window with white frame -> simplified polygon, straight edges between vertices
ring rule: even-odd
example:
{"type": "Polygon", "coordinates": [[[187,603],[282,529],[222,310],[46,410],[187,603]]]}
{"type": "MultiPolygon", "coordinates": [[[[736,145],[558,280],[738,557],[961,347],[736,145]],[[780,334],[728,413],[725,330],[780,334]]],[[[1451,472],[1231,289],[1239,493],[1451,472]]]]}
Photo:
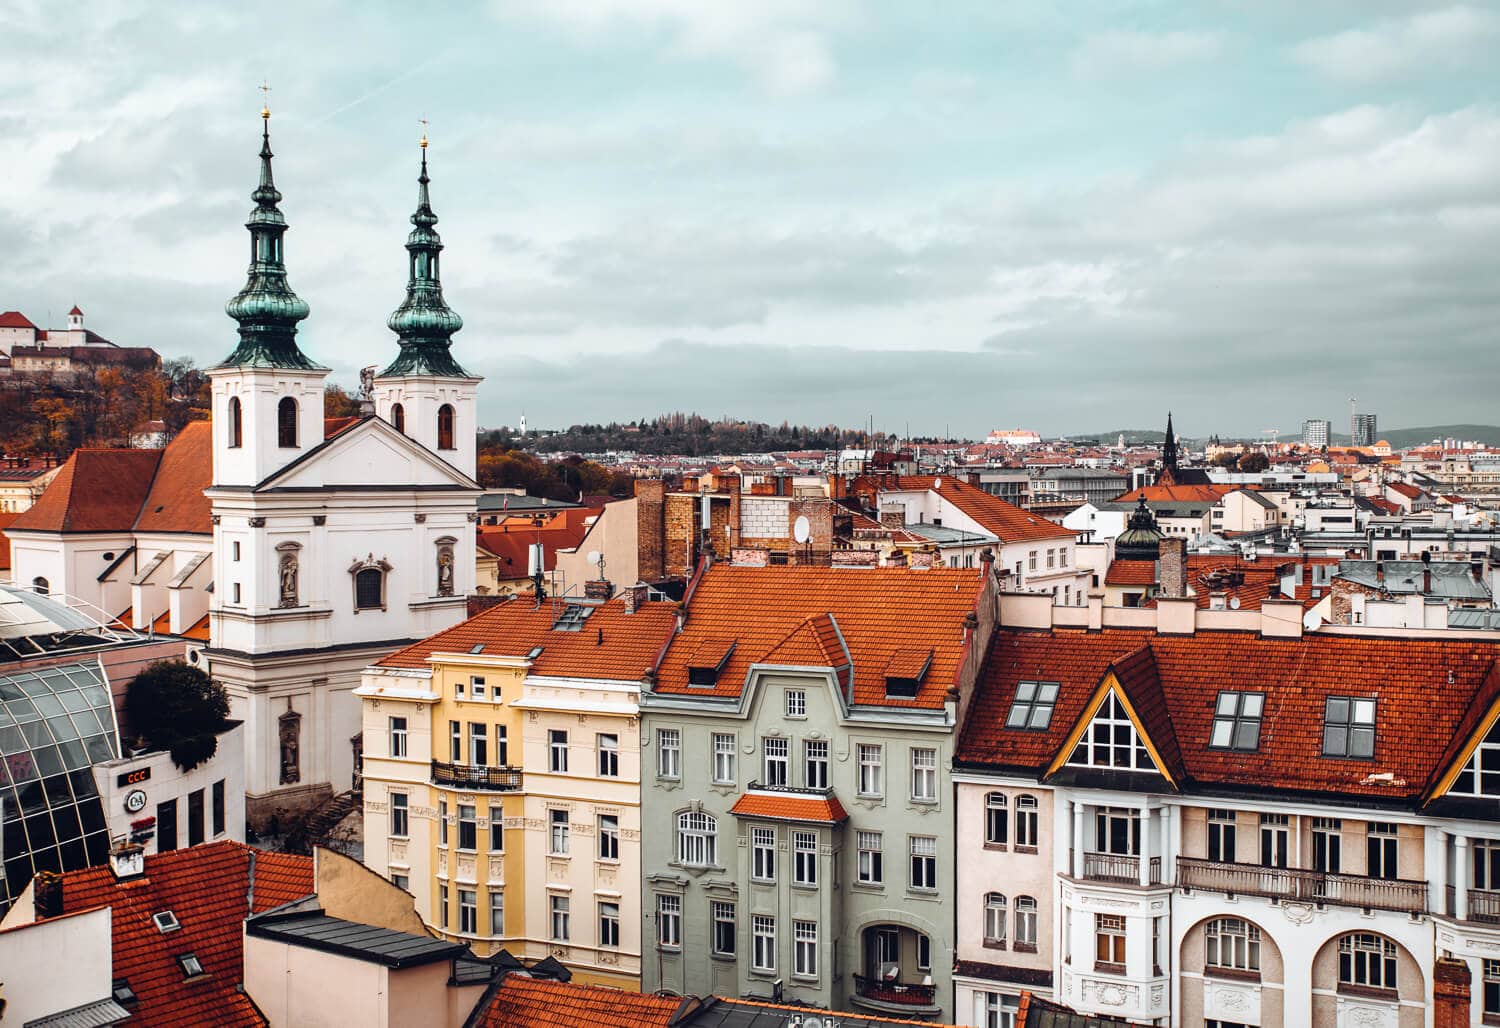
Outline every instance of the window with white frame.
{"type": "Polygon", "coordinates": [[[550,922],[551,940],[565,942],[570,939],[570,900],[568,896],[554,894],[549,896],[550,910],[550,922]]]}
{"type": "Polygon", "coordinates": [[[883,749],[880,744],[860,743],[857,748],[858,774],[858,793],[863,796],[876,797],[883,795],[883,749]]]}
{"type": "Polygon", "coordinates": [[[1236,862],[1236,839],[1237,815],[1233,809],[1219,808],[1211,808],[1207,814],[1207,852],[1209,861],[1229,863],[1236,862]]]}
{"type": "Polygon", "coordinates": [[[568,757],[569,743],[567,730],[549,729],[548,736],[549,771],[553,773],[566,773],[568,769],[568,757]]]}
{"type": "Polygon", "coordinates": [[[1104,699],[1067,762],[1072,766],[1097,767],[1130,770],[1155,771],[1156,767],[1117,694],[1111,691],[1104,699]]]}
{"type": "Polygon", "coordinates": [[[715,956],[732,957],[737,953],[737,938],[736,907],[733,902],[719,901],[710,901],[710,909],[712,924],[712,951],[715,956]]]}
{"type": "Polygon", "coordinates": [[[910,862],[909,887],[914,890],[928,891],[937,889],[937,838],[928,836],[911,836],[909,840],[910,862]]]}
{"type": "Polygon", "coordinates": [[[671,894],[657,894],[657,914],[658,944],[663,948],[676,949],[681,947],[681,919],[682,897],[671,894]]]}
{"type": "Polygon", "coordinates": [[[1450,794],[1477,796],[1500,797],[1500,720],[1497,720],[1480,742],[1449,790],[1450,794]]]}
{"type": "Polygon", "coordinates": [[[871,885],[883,885],[883,836],[880,831],[857,831],[857,880],[860,884],[871,885]]]}
{"type": "Polygon", "coordinates": [[[408,731],[407,718],[391,716],[389,722],[390,756],[394,758],[403,758],[407,756],[408,750],[408,731]]]}
{"type": "Polygon", "coordinates": [[[486,698],[486,681],[483,676],[473,675],[470,678],[470,694],[472,699],[477,700],[482,700],[486,698]]]}
{"type": "Polygon", "coordinates": [[[786,689],[785,694],[785,715],[790,718],[805,718],[807,714],[806,691],[798,689],[786,689]]]}
{"type": "Polygon", "coordinates": [[[1471,888],[1490,891],[1500,891],[1500,840],[1482,839],[1476,838],[1470,840],[1472,869],[1471,888]]]}
{"type": "Polygon", "coordinates": [[[804,786],[809,789],[824,789],[828,787],[829,777],[829,743],[825,740],[804,740],[804,786]]]}
{"type": "Polygon", "coordinates": [[[1022,794],[1016,798],[1016,821],[1015,844],[1018,849],[1028,849],[1035,850],[1039,845],[1039,801],[1034,795],[1022,794]]]}
{"type": "Polygon", "coordinates": [[[984,903],[984,944],[988,946],[1005,946],[1008,915],[1006,897],[997,891],[985,894],[984,903]]]}
{"type": "Polygon", "coordinates": [[[1264,693],[1225,691],[1218,694],[1209,744],[1211,748],[1253,751],[1258,749],[1264,700],[1264,693]]]}
{"type": "Polygon", "coordinates": [[[549,852],[553,855],[566,856],[569,851],[569,841],[570,828],[568,811],[560,809],[550,809],[549,814],[549,852]]]}
{"type": "Polygon", "coordinates": [[[598,761],[598,773],[600,777],[614,778],[619,776],[619,750],[618,736],[614,734],[598,734],[597,739],[598,761]]]}
{"type": "Polygon", "coordinates": [[[788,766],[789,762],[789,740],[775,737],[762,739],[763,765],[763,780],[761,784],[769,786],[784,786],[789,784],[788,766]]]}
{"type": "Polygon", "coordinates": [[[1019,951],[1035,951],[1037,944],[1038,916],[1038,901],[1032,896],[1018,896],[1015,901],[1015,948],[1019,951]]]}
{"type": "Polygon", "coordinates": [[[457,807],[458,837],[458,849],[468,851],[477,851],[477,811],[475,805],[459,803],[457,807]]]}
{"type": "Polygon", "coordinates": [[[752,915],[752,969],[764,972],[773,972],[776,967],[776,920],[774,916],[764,915],[752,915]]]}
{"type": "Polygon", "coordinates": [[[495,729],[495,738],[496,742],[495,753],[495,766],[502,767],[508,766],[508,743],[507,726],[496,724],[495,729]]]}
{"type": "Polygon", "coordinates": [[[438,802],[439,845],[444,846],[448,845],[448,807],[446,799],[440,798],[438,802]]]}
{"type": "Polygon", "coordinates": [[[919,801],[928,802],[937,800],[937,749],[915,747],[910,750],[911,770],[911,799],[919,801]]]}
{"type": "Polygon", "coordinates": [[[1338,818],[1316,817],[1312,819],[1311,837],[1312,847],[1312,869],[1321,873],[1341,873],[1342,833],[1342,820],[1338,818]]]}
{"type": "Polygon", "coordinates": [[[1399,848],[1398,827],[1394,822],[1367,822],[1367,866],[1366,873],[1368,877],[1389,880],[1399,879],[1399,867],[1398,860],[1399,848]]]}
{"type": "Polygon", "coordinates": [[[608,861],[617,861],[619,857],[619,820],[618,815],[599,815],[597,827],[598,843],[598,859],[608,861]]]}
{"type": "Polygon", "coordinates": [[[448,929],[450,924],[449,899],[450,899],[449,886],[445,884],[439,884],[439,926],[443,929],[448,929]]]}
{"type": "Polygon", "coordinates": [[[618,902],[601,900],[598,904],[599,930],[598,945],[603,948],[618,948],[620,944],[620,906],[618,902]]]}
{"type": "Polygon", "coordinates": [[[733,784],[736,780],[736,740],[734,735],[726,733],[714,733],[712,738],[713,752],[713,781],[717,784],[733,784]]]}
{"type": "Polygon", "coordinates": [[[657,730],[657,772],[659,778],[671,780],[681,779],[681,734],[679,729],[671,728],[662,728],[657,730]]]}
{"type": "Polygon", "coordinates": [[[1289,814],[1263,813],[1260,817],[1261,863],[1264,867],[1288,868],[1290,831],[1289,814]]]}
{"type": "Polygon", "coordinates": [[[505,934],[504,915],[504,897],[503,890],[499,887],[491,887],[489,894],[490,916],[490,935],[501,938],[505,934]]]}
{"type": "Polygon", "coordinates": [[[492,853],[502,853],[504,849],[504,818],[502,805],[496,804],[489,807],[489,831],[490,835],[489,848],[492,853]]]}
{"type": "Polygon", "coordinates": [[[1364,759],[1373,758],[1376,738],[1376,700],[1368,698],[1329,696],[1325,702],[1322,756],[1364,759]]]}
{"type": "Polygon", "coordinates": [[[1484,959],[1482,971],[1482,1004],[1486,1022],[1500,1017],[1500,960],[1484,959]]]}
{"type": "Polygon", "coordinates": [[[409,799],[407,793],[397,792],[389,793],[391,822],[391,835],[397,837],[407,837],[409,830],[409,799]]]}
{"type": "Polygon", "coordinates": [[[801,886],[812,887],[817,885],[818,842],[816,833],[807,831],[792,831],[793,851],[793,883],[801,886]]]}
{"type": "Polygon", "coordinates": [[[715,817],[700,811],[685,811],[678,815],[678,859],[681,864],[701,867],[717,865],[716,855],[717,823],[715,817]]]}
{"type": "Polygon", "coordinates": [[[459,888],[458,893],[459,919],[459,932],[465,934],[477,934],[477,896],[476,891],[471,889],[459,888]]]}
{"type": "Polygon", "coordinates": [[[1032,550],[1028,552],[1028,571],[1036,571],[1038,568],[1038,550],[1032,550]]]}
{"type": "Polygon", "coordinates": [[[1396,947],[1392,941],[1375,933],[1350,933],[1341,938],[1338,945],[1339,959],[1338,982],[1342,985],[1379,989],[1396,990],[1396,947]]]}
{"type": "Polygon", "coordinates": [[[1020,998],[1016,996],[992,992],[977,993],[978,1021],[984,1028],[1016,1028],[1020,998]]]}
{"type": "Polygon", "coordinates": [[[455,720],[450,720],[450,759],[455,765],[463,762],[462,722],[455,720]]]}
{"type": "Polygon", "coordinates": [[[469,763],[477,767],[482,767],[488,765],[488,750],[487,727],[486,723],[469,723],[469,763]]]}
{"type": "Polygon", "coordinates": [[[758,881],[775,881],[775,865],[776,829],[767,827],[753,827],[751,831],[752,851],[752,877],[758,881]]]}
{"type": "Polygon", "coordinates": [[[817,959],[817,922],[797,920],[793,922],[794,934],[794,959],[793,974],[799,977],[816,978],[818,974],[817,959]]]}
{"type": "Polygon", "coordinates": [[[1009,840],[1009,812],[1007,795],[999,792],[986,793],[984,800],[985,818],[985,845],[1005,847],[1009,840]]]}
{"type": "Polygon", "coordinates": [[[1205,963],[1208,968],[1245,972],[1258,972],[1260,967],[1261,933],[1258,927],[1238,918],[1217,918],[1207,922],[1205,929],[1205,963]]]}

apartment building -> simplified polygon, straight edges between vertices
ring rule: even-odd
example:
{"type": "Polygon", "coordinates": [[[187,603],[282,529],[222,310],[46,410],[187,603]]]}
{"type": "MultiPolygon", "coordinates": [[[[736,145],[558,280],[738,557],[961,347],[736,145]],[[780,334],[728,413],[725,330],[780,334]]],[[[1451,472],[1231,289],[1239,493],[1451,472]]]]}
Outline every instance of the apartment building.
{"type": "Polygon", "coordinates": [[[367,670],[357,694],[363,702],[365,827],[364,863],[414,894],[417,912],[432,931],[486,956],[505,950],[528,962],[550,956],[568,967],[576,980],[636,990],[640,981],[640,778],[638,698],[642,676],[652,666],[673,627],[675,605],[647,599],[641,587],[607,602],[508,600],[457,626],[392,654],[367,670]]]}
{"type": "Polygon", "coordinates": [[[642,989],[746,997],[912,1017],[940,1017],[952,1009],[954,810],[949,771],[955,732],[995,618],[996,579],[987,560],[983,570],[714,565],[699,573],[684,603],[683,619],[642,697],[642,935],[655,943],[643,960],[642,989]]]}
{"type": "Polygon", "coordinates": [[[1500,771],[1500,648],[1494,634],[1326,628],[1304,635],[1296,601],[1266,600],[1256,612],[1197,610],[1192,599],[1159,599],[1155,609],[1045,609],[1030,597],[1003,595],[998,628],[958,745],[954,775],[958,816],[956,1021],[993,1028],[1006,1025],[1026,989],[1084,1012],[1164,1025],[1431,1025],[1439,960],[1452,957],[1468,965],[1472,1024],[1500,1020],[1500,771]]]}

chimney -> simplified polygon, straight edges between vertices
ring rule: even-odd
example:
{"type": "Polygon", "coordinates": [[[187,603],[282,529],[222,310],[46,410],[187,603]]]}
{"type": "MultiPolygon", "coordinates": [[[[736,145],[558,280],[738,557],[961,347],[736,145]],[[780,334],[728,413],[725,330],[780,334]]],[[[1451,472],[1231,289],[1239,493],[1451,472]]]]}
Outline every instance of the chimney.
{"type": "Polygon", "coordinates": [[[1430,566],[1424,564],[1423,571],[1423,576],[1422,593],[1424,596],[1432,594],[1432,574],[1430,566]]]}
{"type": "Polygon", "coordinates": [[[112,848],[109,857],[110,867],[117,881],[127,881],[141,877],[144,873],[144,847],[137,843],[119,842],[112,848]]]}
{"type": "Polygon", "coordinates": [[[623,600],[623,611],[626,615],[633,614],[646,602],[648,587],[643,583],[638,583],[625,589],[622,594],[623,600]]]}
{"type": "Polygon", "coordinates": [[[879,520],[881,525],[888,528],[902,528],[905,523],[905,509],[902,504],[882,504],[879,513],[879,520]]]}
{"type": "Polygon", "coordinates": [[[995,554],[991,548],[986,547],[981,550],[980,556],[981,578],[988,579],[991,575],[993,571],[995,559],[995,554]]]}
{"type": "Polygon", "coordinates": [[[1157,573],[1162,595],[1167,598],[1187,596],[1187,575],[1185,549],[1186,540],[1180,537],[1171,537],[1161,539],[1157,573]]]}
{"type": "Polygon", "coordinates": [[[38,871],[33,880],[34,913],[37,920],[61,916],[64,912],[63,882],[60,873],[48,871],[38,871]]]}
{"type": "Polygon", "coordinates": [[[1383,589],[1385,580],[1385,572],[1383,562],[1377,560],[1375,564],[1375,574],[1377,585],[1383,589]]]}
{"type": "Polygon", "coordinates": [[[1435,962],[1433,972],[1434,1002],[1434,1028],[1465,1028],[1470,1022],[1471,990],[1471,971],[1466,961],[1445,956],[1435,962]]]}
{"type": "Polygon", "coordinates": [[[1482,583],[1483,579],[1483,561],[1475,560],[1470,562],[1471,575],[1476,583],[1482,583]]]}

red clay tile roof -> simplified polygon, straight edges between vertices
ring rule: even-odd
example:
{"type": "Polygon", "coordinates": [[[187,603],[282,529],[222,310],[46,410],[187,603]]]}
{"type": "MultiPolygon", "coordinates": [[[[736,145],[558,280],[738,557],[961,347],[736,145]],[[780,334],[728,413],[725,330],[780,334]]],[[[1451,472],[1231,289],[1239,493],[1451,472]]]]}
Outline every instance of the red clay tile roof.
{"type": "Polygon", "coordinates": [[[181,633],[182,637],[206,642],[210,640],[209,615],[205,614],[198,621],[181,633]]]}
{"type": "Polygon", "coordinates": [[[212,425],[208,420],[189,422],[166,447],[135,525],[137,532],[212,534],[211,503],[203,492],[212,485],[212,425]]]}
{"type": "Polygon", "coordinates": [[[1439,769],[1443,755],[1500,656],[1500,647],[1492,642],[1312,634],[1297,639],[1265,638],[1250,632],[1202,632],[1188,636],[1165,636],[1139,630],[1111,629],[1095,632],[1059,628],[1050,632],[997,632],[957,749],[956,764],[1041,773],[1053,759],[1108,667],[1149,648],[1165,709],[1148,716],[1157,727],[1147,731],[1159,747],[1167,724],[1179,747],[1188,787],[1281,789],[1335,795],[1364,795],[1402,803],[1416,799],[1439,769]],[[1333,695],[1377,698],[1377,733],[1374,760],[1337,759],[1320,755],[1325,699],[1333,695]],[[1267,693],[1259,748],[1252,753],[1208,748],[1216,694],[1225,688],[1267,693]],[[1054,715],[1047,732],[1006,729],[1008,712],[1022,680],[1061,683],[1054,715]],[[1391,772],[1390,783],[1373,776],[1391,772]]]}
{"type": "Polygon", "coordinates": [[[70,872],[62,875],[64,911],[105,906],[112,907],[113,977],[126,979],[139,999],[130,1023],[146,1025],[264,1025],[265,1020],[238,987],[243,981],[242,921],[248,916],[313,893],[312,858],[262,853],[237,842],[221,842],[145,857],[146,876],[133,882],[117,882],[108,865],[70,872]],[[187,983],[176,957],[190,951],[200,960],[207,977],[187,983]],[[153,914],[171,909],[182,927],[164,934],[152,923],[153,914]],[[253,910],[246,904],[252,886],[251,855],[255,857],[253,910]]]}
{"type": "Polygon", "coordinates": [[[163,454],[161,449],[136,449],[81,448],[72,455],[33,506],[20,514],[10,527],[12,531],[75,532],[129,532],[135,523],[163,454]]]}
{"type": "Polygon", "coordinates": [[[37,328],[34,324],[22,314],[16,311],[7,311],[0,314],[0,328],[37,328]]]}
{"type": "Polygon", "coordinates": [[[800,666],[825,667],[842,665],[846,648],[854,667],[853,699],[856,704],[936,709],[943,706],[947,691],[955,685],[964,653],[963,624],[985,585],[978,570],[963,569],[849,568],[806,566],[742,567],[718,563],[704,571],[687,603],[688,618],[682,632],[674,638],[660,665],[656,690],[662,693],[727,697],[739,695],[751,664],[797,662],[800,666]],[[887,698],[884,670],[898,650],[933,649],[933,662],[914,699],[887,698]],[[688,686],[689,657],[705,638],[736,638],[737,644],[713,687],[688,686]]]}
{"type": "Polygon", "coordinates": [[[468,653],[474,645],[484,644],[483,654],[522,657],[536,647],[543,647],[529,673],[540,676],[584,677],[638,682],[653,664],[675,621],[675,604],[663,601],[644,602],[633,614],[625,614],[623,600],[618,597],[596,607],[578,632],[551,629],[566,604],[548,599],[538,607],[532,598],[513,596],[458,625],[398,651],[378,662],[381,667],[428,668],[428,657],[437,652],[468,653]]]}
{"type": "Polygon", "coordinates": [[[1148,504],[1160,502],[1200,502],[1213,504],[1229,493],[1246,488],[1244,486],[1228,484],[1198,484],[1182,485],[1158,483],[1130,490],[1113,499],[1115,503],[1136,502],[1139,497],[1144,494],[1148,504]]]}
{"type": "Polygon", "coordinates": [[[10,543],[3,530],[10,526],[18,515],[13,513],[0,513],[0,571],[9,570],[11,566],[10,555],[10,543]]]}
{"type": "Polygon", "coordinates": [[[921,490],[934,491],[945,500],[952,503],[1004,543],[1074,537],[1076,533],[1044,518],[1024,510],[953,476],[899,476],[889,488],[897,490],[921,490]]]}
{"type": "Polygon", "coordinates": [[[731,809],[730,813],[739,816],[793,821],[827,823],[840,823],[847,819],[847,813],[836,796],[816,797],[779,793],[747,792],[740,797],[731,809]]]}
{"type": "Polygon", "coordinates": [[[1424,495],[1424,491],[1414,486],[1402,483],[1388,483],[1385,487],[1409,499],[1417,499],[1424,495]]]}
{"type": "Polygon", "coordinates": [[[1156,583],[1156,562],[1148,560],[1118,559],[1112,561],[1106,574],[1105,584],[1121,586],[1150,586],[1156,583]]]}
{"type": "Polygon", "coordinates": [[[487,1009],[475,1023],[475,1028],[665,1028],[684,1000],[680,998],[625,992],[618,989],[537,979],[511,974],[504,979],[487,1009]]]}
{"type": "Polygon", "coordinates": [[[82,310],[76,305],[74,305],[69,312],[69,316],[82,316],[83,314],[82,310]]]}
{"type": "MultiPolygon", "coordinates": [[[[476,528],[478,545],[498,559],[498,580],[504,581],[526,577],[529,564],[527,547],[534,543],[542,543],[544,570],[553,570],[556,566],[556,551],[577,547],[588,530],[582,519],[559,519],[539,527],[534,526],[530,518],[509,518],[504,524],[491,526],[481,525],[476,528]]],[[[593,516],[594,512],[580,509],[585,516],[593,516]]]]}
{"type": "Polygon", "coordinates": [[[1279,555],[1251,561],[1228,555],[1190,554],[1187,559],[1187,584],[1193,593],[1197,608],[1209,609],[1214,592],[1226,593],[1226,601],[1237,598],[1239,610],[1259,610],[1274,588],[1281,599],[1297,599],[1308,610],[1330,593],[1330,587],[1326,584],[1318,587],[1319,595],[1313,596],[1310,572],[1303,570],[1301,584],[1293,586],[1292,595],[1281,590],[1282,575],[1295,571],[1297,565],[1337,564],[1339,558],[1299,555],[1293,558],[1279,555]]]}
{"type": "Polygon", "coordinates": [[[332,418],[324,418],[324,441],[333,438],[362,420],[362,415],[349,416],[332,418]]]}

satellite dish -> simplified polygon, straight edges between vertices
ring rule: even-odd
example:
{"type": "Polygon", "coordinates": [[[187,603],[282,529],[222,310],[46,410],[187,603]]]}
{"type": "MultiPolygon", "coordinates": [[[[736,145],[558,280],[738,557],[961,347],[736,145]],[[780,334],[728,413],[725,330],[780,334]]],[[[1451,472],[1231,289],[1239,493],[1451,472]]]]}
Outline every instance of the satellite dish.
{"type": "Polygon", "coordinates": [[[934,479],[934,489],[940,489],[942,485],[942,479],[943,478],[939,477],[934,479]]]}
{"type": "Polygon", "coordinates": [[[596,550],[592,550],[587,553],[586,558],[588,563],[593,564],[599,563],[601,556],[600,552],[596,550]]]}
{"type": "Polygon", "coordinates": [[[1235,596],[1230,598],[1229,603],[1230,608],[1236,610],[1240,609],[1241,603],[1239,597],[1235,596]]]}
{"type": "Polygon", "coordinates": [[[808,519],[805,515],[799,515],[796,519],[793,526],[793,536],[795,541],[800,544],[804,544],[808,542],[811,534],[810,529],[810,523],[808,519]]]}

